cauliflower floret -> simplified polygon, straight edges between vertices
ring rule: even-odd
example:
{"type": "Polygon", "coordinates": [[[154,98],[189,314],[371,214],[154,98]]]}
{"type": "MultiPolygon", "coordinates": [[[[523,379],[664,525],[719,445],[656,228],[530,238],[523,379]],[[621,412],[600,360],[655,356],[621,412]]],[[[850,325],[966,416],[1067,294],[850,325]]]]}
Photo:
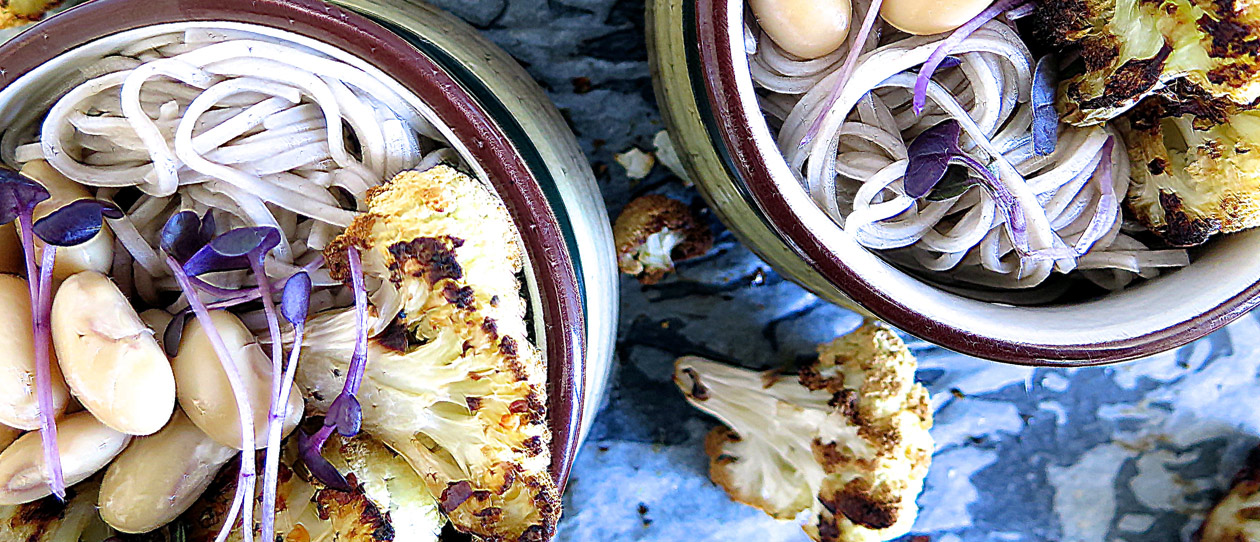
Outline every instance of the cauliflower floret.
{"type": "Polygon", "coordinates": [[[1065,2],[1040,2],[1031,28],[1047,36],[1052,45],[1079,51],[1084,71],[1061,82],[1060,102],[1065,121],[1076,124],[1095,124],[1114,118],[1174,80],[1183,80],[1182,98],[1221,100],[1238,105],[1252,104],[1260,95],[1260,4],[1227,0],[1072,0],[1065,2]]]}
{"type": "MultiPolygon", "coordinates": [[[[394,322],[372,342],[358,398],[363,408],[363,428],[397,451],[423,478],[456,528],[492,541],[543,540],[552,537],[560,508],[557,488],[550,474],[550,433],[546,423],[545,365],[539,352],[530,342],[524,318],[525,307],[517,278],[523,264],[516,232],[504,207],[476,180],[442,166],[421,173],[407,172],[368,195],[368,209],[325,253],[335,277],[345,277],[344,247],[352,245],[363,251],[365,272],[393,292],[398,310],[384,309],[375,292],[373,306],[394,322]]],[[[342,387],[354,346],[356,317],[351,309],[319,313],[308,324],[298,382],[316,410],[325,411],[342,387]]]]}
{"type": "Polygon", "coordinates": [[[46,12],[56,7],[61,2],[53,0],[9,0],[0,7],[0,29],[7,29],[32,23],[41,19],[46,12]]]}
{"type": "Polygon", "coordinates": [[[916,496],[921,492],[933,449],[930,409],[926,389],[914,382],[915,360],[900,339],[887,326],[869,322],[853,332],[819,348],[819,361],[803,370],[794,381],[772,372],[762,373],[731,367],[691,356],[677,360],[673,379],[692,404],[728,425],[714,429],[705,440],[712,478],[735,500],[758,508],[779,519],[800,519],[806,532],[817,542],[871,542],[894,539],[910,531],[917,513],[916,496]]]}
{"type": "Polygon", "coordinates": [[[1230,492],[1212,509],[1200,530],[1194,538],[1199,542],[1260,542],[1260,448],[1256,448],[1249,456],[1243,470],[1235,476],[1230,492]]]}
{"type": "Polygon", "coordinates": [[[1199,245],[1216,233],[1230,233],[1260,225],[1260,151],[1260,111],[1244,111],[1221,115],[1220,119],[1212,119],[1220,113],[1197,116],[1157,99],[1150,99],[1114,123],[1124,136],[1134,166],[1127,201],[1128,207],[1143,224],[1170,244],[1177,246],[1199,245]]]}
{"type": "Polygon", "coordinates": [[[628,203],[616,220],[613,227],[614,239],[618,254],[618,264],[623,273],[634,275],[644,284],[654,284],[674,269],[674,262],[693,258],[704,254],[712,247],[713,239],[710,229],[698,220],[682,202],[658,194],[650,194],[635,199],[628,203]]]}

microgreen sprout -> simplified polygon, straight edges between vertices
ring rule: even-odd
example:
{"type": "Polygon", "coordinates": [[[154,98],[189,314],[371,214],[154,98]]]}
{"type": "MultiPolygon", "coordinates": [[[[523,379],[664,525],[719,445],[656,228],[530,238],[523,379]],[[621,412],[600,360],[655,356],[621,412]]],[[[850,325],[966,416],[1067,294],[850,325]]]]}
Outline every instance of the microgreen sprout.
{"type": "MultiPolygon", "coordinates": [[[[261,529],[262,540],[274,540],[274,519],[277,496],[278,472],[283,422],[287,415],[286,409],[299,360],[312,289],[312,282],[307,272],[299,270],[286,281],[281,297],[280,313],[293,327],[293,341],[287,366],[276,395],[273,399],[269,416],[268,437],[265,461],[261,529]]],[[[278,347],[282,343],[278,335],[273,337],[273,347],[278,347]]],[[[274,374],[281,375],[279,369],[274,374]]],[[[259,283],[266,282],[264,277],[259,283]]]]}
{"type": "Polygon", "coordinates": [[[1034,72],[1032,90],[1031,105],[1033,110],[1032,133],[1035,154],[1044,156],[1053,153],[1057,145],[1059,117],[1055,105],[1055,100],[1058,72],[1053,56],[1047,55],[1038,59],[1034,72]]]}
{"type": "Polygon", "coordinates": [[[358,249],[352,246],[347,249],[357,321],[356,345],[349,364],[348,373],[341,393],[334,399],[327,412],[322,427],[313,435],[301,434],[300,445],[300,455],[313,475],[326,485],[336,488],[340,485],[348,490],[349,486],[338,472],[327,463],[320,453],[325,443],[335,430],[344,437],[353,437],[360,431],[362,420],[362,408],[356,397],[362,381],[367,359],[368,319],[366,290],[361,259],[358,249]]]}
{"type": "Polygon", "coordinates": [[[861,28],[851,43],[844,63],[841,67],[823,108],[821,112],[813,122],[799,145],[800,148],[808,147],[820,130],[823,124],[842,93],[844,88],[857,66],[859,57],[878,17],[883,0],[873,0],[867,10],[861,28]]]}
{"type": "MultiPolygon", "coordinates": [[[[179,251],[189,242],[187,236],[194,234],[200,235],[200,228],[191,228],[172,217],[163,229],[162,240],[163,250],[167,251],[166,262],[186,297],[192,310],[202,327],[223,367],[236,402],[240,419],[242,439],[241,467],[235,496],[224,523],[216,538],[216,542],[223,542],[230,534],[238,516],[242,517],[243,532],[252,532],[253,498],[256,481],[254,456],[256,447],[252,408],[235,362],[212,318],[208,309],[201,299],[185,267],[172,255],[171,250],[179,251]]],[[[193,268],[208,273],[216,268],[209,263],[214,262],[214,256],[202,256],[203,266],[193,268]]],[[[213,253],[212,242],[189,257],[189,263],[208,249],[213,253]]]]}
{"type": "Polygon", "coordinates": [[[973,33],[989,21],[1009,11],[1021,12],[1024,4],[1031,3],[1026,0],[998,0],[976,16],[951,33],[948,37],[941,41],[921,67],[916,80],[912,100],[912,109],[916,115],[921,115],[926,105],[926,98],[929,81],[934,73],[942,64],[946,58],[953,50],[973,33]]]}

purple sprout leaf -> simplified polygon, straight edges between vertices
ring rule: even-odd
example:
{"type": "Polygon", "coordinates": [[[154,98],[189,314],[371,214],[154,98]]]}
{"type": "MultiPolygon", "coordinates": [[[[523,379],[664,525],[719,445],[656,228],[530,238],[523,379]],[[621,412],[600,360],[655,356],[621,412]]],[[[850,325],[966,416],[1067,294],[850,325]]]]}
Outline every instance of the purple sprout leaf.
{"type": "Polygon", "coordinates": [[[968,169],[957,165],[950,165],[943,178],[927,195],[924,199],[928,201],[947,201],[962,195],[972,187],[981,183],[970,175],[968,169]]]}
{"type": "Polygon", "coordinates": [[[22,216],[29,215],[40,202],[47,200],[50,196],[47,190],[41,185],[16,171],[6,168],[0,168],[0,224],[7,224],[22,216]]]}
{"type": "Polygon", "coordinates": [[[1053,153],[1057,144],[1059,119],[1055,104],[1055,97],[1058,75],[1054,59],[1050,54],[1040,58],[1036,65],[1033,81],[1031,103],[1033,110],[1032,133],[1035,154],[1044,156],[1053,153]]]}
{"type": "Polygon", "coordinates": [[[924,197],[943,179],[950,164],[961,152],[958,144],[962,131],[961,124],[955,120],[950,119],[929,128],[916,137],[907,148],[908,156],[907,170],[903,182],[906,195],[916,199],[924,197]]]}
{"type": "Polygon", "coordinates": [[[248,227],[234,229],[216,237],[190,257],[184,264],[184,270],[192,277],[214,272],[249,269],[256,263],[261,263],[266,253],[279,244],[281,236],[279,231],[271,227],[248,227]]]}
{"type": "Polygon", "coordinates": [[[183,311],[174,315],[163,332],[163,336],[162,345],[167,356],[173,358],[178,355],[180,344],[182,340],[182,336],[188,320],[193,314],[188,311],[183,311]]]}
{"type": "Polygon", "coordinates": [[[920,115],[925,107],[928,84],[934,73],[942,64],[949,54],[969,36],[989,21],[1006,12],[1026,4],[1028,0],[998,0],[983,11],[954,31],[938,45],[921,67],[917,77],[913,92],[912,107],[915,114],[920,115]]]}
{"type": "Polygon", "coordinates": [[[105,219],[119,219],[125,216],[121,209],[111,202],[93,199],[80,199],[58,209],[33,223],[33,233],[48,244],[64,247],[75,246],[89,241],[101,231],[105,219]]]}
{"type": "Polygon", "coordinates": [[[326,415],[324,425],[335,427],[339,434],[348,438],[356,436],[361,430],[362,420],[362,408],[360,403],[353,394],[342,393],[337,396],[331,404],[326,415]]]}
{"type": "Polygon", "coordinates": [[[309,311],[310,297],[312,289],[312,281],[309,274],[304,271],[299,271],[291,276],[285,283],[281,298],[280,312],[288,322],[295,325],[306,321],[309,311]]]}
{"type": "Polygon", "coordinates": [[[208,242],[215,237],[217,230],[217,225],[213,210],[208,209],[201,218],[199,233],[200,238],[204,240],[203,244],[208,242]]]}
{"type": "Polygon", "coordinates": [[[323,484],[333,489],[348,492],[354,490],[348,480],[326,459],[322,455],[322,447],[332,432],[332,427],[324,427],[313,436],[300,429],[298,431],[298,451],[299,457],[313,476],[323,484]]]}
{"type": "Polygon", "coordinates": [[[185,262],[209,242],[210,236],[205,235],[206,230],[204,226],[205,222],[192,211],[185,210],[171,216],[162,230],[160,236],[160,245],[163,250],[180,262],[185,262]]]}

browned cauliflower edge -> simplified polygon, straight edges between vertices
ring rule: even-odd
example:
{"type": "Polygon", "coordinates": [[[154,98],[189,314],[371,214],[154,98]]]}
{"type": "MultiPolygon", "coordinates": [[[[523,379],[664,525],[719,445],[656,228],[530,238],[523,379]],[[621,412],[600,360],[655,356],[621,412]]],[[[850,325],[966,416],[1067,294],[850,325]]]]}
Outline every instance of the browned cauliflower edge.
{"type": "Polygon", "coordinates": [[[1151,94],[1162,90],[1182,94],[1181,99],[1222,100],[1241,107],[1254,104],[1260,96],[1260,7],[1248,2],[1207,0],[1068,0],[1060,2],[1039,2],[1029,28],[1055,49],[1079,53],[1079,67],[1066,71],[1060,86],[1060,109],[1066,122],[1081,125],[1097,124],[1115,118],[1151,94]],[[1179,88],[1164,88],[1175,81],[1180,83],[1179,88]]]}
{"type": "Polygon", "coordinates": [[[614,222],[613,230],[619,268],[624,273],[636,276],[642,284],[654,284],[674,269],[674,263],[703,255],[713,246],[712,232],[682,202],[657,194],[649,194],[635,199],[628,203],[614,222]]]}
{"type": "Polygon", "coordinates": [[[772,372],[750,371],[694,357],[677,359],[673,379],[691,404],[724,422],[707,436],[705,447],[710,459],[710,477],[735,500],[758,508],[779,519],[799,521],[812,539],[822,542],[874,542],[894,539],[910,531],[918,511],[915,500],[922,489],[934,447],[929,431],[932,423],[927,391],[914,381],[915,360],[902,341],[885,325],[869,322],[853,332],[819,348],[819,360],[792,378],[772,372]]]}
{"type": "Polygon", "coordinates": [[[1209,513],[1203,525],[1193,538],[1194,542],[1253,542],[1260,541],[1260,447],[1252,451],[1247,459],[1243,469],[1235,476],[1230,490],[1209,513]]]}
{"type": "Polygon", "coordinates": [[[1151,98],[1114,122],[1124,139],[1133,165],[1126,204],[1134,217],[1170,245],[1183,247],[1202,244],[1217,233],[1231,233],[1260,226],[1260,151],[1260,111],[1212,110],[1191,109],[1159,98],[1151,98]]]}

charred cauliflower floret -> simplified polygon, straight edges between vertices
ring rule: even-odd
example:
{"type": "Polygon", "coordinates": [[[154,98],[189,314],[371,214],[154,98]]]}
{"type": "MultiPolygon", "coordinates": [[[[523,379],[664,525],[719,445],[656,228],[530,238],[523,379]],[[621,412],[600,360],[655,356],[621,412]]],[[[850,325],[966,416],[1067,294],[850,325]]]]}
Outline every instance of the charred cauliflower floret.
{"type": "Polygon", "coordinates": [[[1252,2],[1231,0],[1070,0],[1063,2],[1040,2],[1032,27],[1046,35],[1053,46],[1079,51],[1084,71],[1061,82],[1060,104],[1067,122],[1084,125],[1099,123],[1116,117],[1171,81],[1183,80],[1185,90],[1238,105],[1253,104],[1260,96],[1260,6],[1252,2]]]}
{"type": "Polygon", "coordinates": [[[1235,476],[1230,492],[1212,509],[1200,530],[1194,538],[1199,542],[1260,542],[1260,448],[1252,451],[1242,471],[1235,476]]]}
{"type": "Polygon", "coordinates": [[[1230,233],[1260,225],[1260,151],[1260,111],[1242,111],[1226,115],[1219,120],[1172,110],[1154,98],[1143,103],[1115,123],[1123,135],[1134,167],[1126,203],[1136,218],[1171,245],[1190,246],[1201,244],[1216,233],[1230,233]]]}
{"type": "Polygon", "coordinates": [[[894,539],[910,531],[917,513],[916,498],[922,489],[934,444],[928,432],[932,423],[926,389],[914,382],[915,360],[900,339],[884,325],[871,323],[819,349],[819,360],[792,379],[772,373],[748,371],[690,356],[677,360],[673,379],[690,403],[727,424],[712,431],[706,440],[711,476],[736,501],[752,505],[779,519],[801,521],[806,532],[817,542],[870,542],[894,539]]]}
{"type": "Polygon", "coordinates": [[[712,246],[713,241],[712,234],[708,227],[699,221],[683,203],[661,195],[651,194],[634,199],[623,209],[613,225],[614,240],[618,254],[619,269],[624,273],[636,276],[642,284],[654,284],[674,269],[674,262],[689,259],[705,254],[712,246]]]}
{"type": "Polygon", "coordinates": [[[54,0],[9,0],[0,7],[0,29],[5,29],[23,25],[38,21],[48,11],[63,2],[54,0]]]}
{"type": "MultiPolygon", "coordinates": [[[[368,276],[378,278],[388,295],[372,295],[376,310],[399,318],[372,342],[358,398],[363,408],[363,428],[398,452],[421,475],[455,528],[491,541],[546,540],[552,536],[560,510],[557,488],[550,474],[550,434],[546,423],[545,364],[528,337],[518,279],[523,259],[512,222],[504,207],[475,180],[442,165],[422,173],[406,172],[368,195],[368,209],[325,253],[336,278],[346,274],[345,246],[359,247],[368,276]],[[377,302],[392,295],[397,302],[377,302]]],[[[321,313],[310,320],[297,380],[316,409],[325,410],[341,389],[355,342],[355,314],[350,310],[321,313]]]]}

